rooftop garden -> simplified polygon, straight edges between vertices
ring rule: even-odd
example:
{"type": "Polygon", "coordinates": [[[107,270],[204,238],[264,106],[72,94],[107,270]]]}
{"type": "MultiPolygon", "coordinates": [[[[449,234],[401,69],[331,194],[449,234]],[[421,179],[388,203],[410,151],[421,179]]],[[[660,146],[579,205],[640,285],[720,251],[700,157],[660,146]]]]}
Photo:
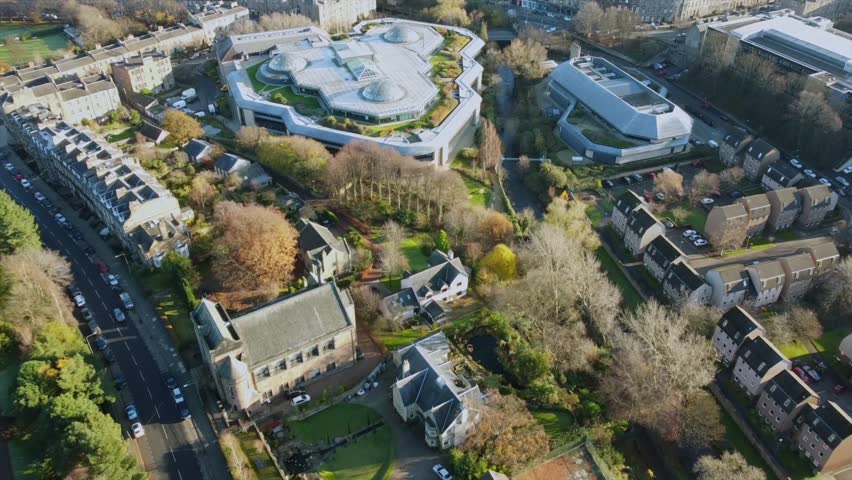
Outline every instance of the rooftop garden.
{"type": "Polygon", "coordinates": [[[569,122],[576,128],[589,140],[594,143],[615,148],[628,148],[636,146],[641,143],[631,140],[621,135],[609,126],[597,119],[595,115],[583,106],[578,103],[571,112],[568,117],[569,122]]]}

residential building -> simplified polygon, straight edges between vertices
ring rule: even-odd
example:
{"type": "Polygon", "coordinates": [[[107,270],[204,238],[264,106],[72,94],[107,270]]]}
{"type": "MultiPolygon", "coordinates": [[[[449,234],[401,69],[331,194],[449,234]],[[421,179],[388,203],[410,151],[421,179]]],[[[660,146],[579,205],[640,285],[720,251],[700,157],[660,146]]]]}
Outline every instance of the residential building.
{"type": "Polygon", "coordinates": [[[714,247],[719,248],[735,248],[739,247],[738,243],[745,239],[749,226],[749,215],[742,203],[737,202],[733,204],[725,206],[717,206],[712,208],[707,217],[704,229],[705,236],[714,247]]]}
{"type": "Polygon", "coordinates": [[[646,250],[643,257],[643,263],[645,267],[658,282],[662,282],[668,270],[675,261],[685,258],[685,254],[664,235],[660,235],[651,241],[646,250]]]}
{"type": "Polygon", "coordinates": [[[642,255],[652,240],[661,235],[665,235],[665,226],[654,215],[649,212],[647,208],[640,208],[635,210],[628,221],[624,236],[624,241],[625,245],[630,252],[637,256],[642,255]]]}
{"type": "Polygon", "coordinates": [[[347,290],[341,290],[332,282],[303,290],[231,316],[221,304],[203,299],[192,315],[195,333],[203,362],[214,380],[220,396],[230,408],[239,411],[251,410],[261,402],[269,402],[284,392],[351,365],[355,362],[357,340],[354,302],[347,290]]]}
{"type": "Polygon", "coordinates": [[[273,180],[271,176],[266,171],[263,166],[256,162],[253,162],[239,174],[243,177],[243,186],[256,191],[264,188],[272,184],[273,180]]]}
{"type": "Polygon", "coordinates": [[[405,320],[420,314],[430,323],[437,323],[445,316],[448,309],[448,304],[466,295],[469,281],[469,271],[451,251],[447,253],[435,249],[428,261],[429,267],[417,273],[405,273],[401,281],[401,290],[384,298],[380,305],[381,312],[390,318],[405,320]]]}
{"type": "Polygon", "coordinates": [[[706,305],[710,303],[711,297],[713,292],[712,288],[684,259],[675,261],[668,270],[662,283],[664,296],[673,304],[687,304],[692,303],[700,305],[706,305]]]}
{"type": "Polygon", "coordinates": [[[817,471],[821,474],[827,474],[847,468],[852,462],[852,418],[835,402],[828,400],[818,407],[808,405],[796,419],[794,423],[794,437],[798,448],[802,455],[809,460],[817,471]]]}
{"type": "Polygon", "coordinates": [[[73,124],[78,124],[85,119],[94,120],[121,106],[118,91],[110,78],[105,75],[94,75],[83,77],[72,74],[56,79],[42,76],[27,82],[15,83],[5,86],[2,81],[5,77],[0,77],[0,115],[7,120],[10,113],[20,108],[35,104],[43,105],[56,115],[60,115],[64,121],[73,124]]]}
{"type": "Polygon", "coordinates": [[[231,36],[217,44],[216,51],[221,74],[228,84],[235,120],[242,125],[261,126],[276,132],[312,138],[335,150],[353,141],[374,142],[418,159],[431,161],[437,166],[448,166],[453,153],[470,144],[470,136],[461,134],[477,126],[480,116],[482,67],[475,59],[486,44],[468,29],[457,27],[385,18],[357,24],[348,39],[336,40],[326,31],[313,27],[231,36]],[[447,85],[449,96],[459,101],[437,125],[416,128],[417,132],[398,131],[400,125],[424,118],[446,99],[432,78],[435,68],[431,60],[445,46],[445,31],[469,39],[459,51],[459,75],[447,85]],[[305,108],[273,102],[254,89],[258,85],[289,88],[295,93],[310,98],[310,113],[305,108]],[[365,127],[383,133],[375,136],[365,133],[365,127]],[[315,121],[318,117],[335,120],[315,121]],[[381,125],[394,125],[384,130],[381,125]]]}
{"type": "Polygon", "coordinates": [[[354,253],[345,238],[337,237],[326,227],[303,217],[297,222],[296,227],[299,233],[299,241],[300,255],[311,280],[316,283],[321,283],[340,276],[353,270],[354,266],[354,253]]]}
{"type": "Polygon", "coordinates": [[[775,162],[768,167],[767,171],[763,175],[761,179],[761,185],[768,191],[782,189],[794,186],[804,177],[801,171],[784,162],[775,162]]]}
{"type": "Polygon", "coordinates": [[[73,127],[40,105],[31,105],[11,113],[6,126],[12,137],[36,162],[44,178],[68,189],[104,224],[109,231],[135,259],[149,266],[159,267],[166,254],[173,251],[183,256],[189,257],[190,236],[184,222],[192,218],[192,210],[181,210],[176,198],[153,177],[142,168],[137,160],[111,145],[106,140],[90,131],[73,127]]]}
{"type": "Polygon", "coordinates": [[[686,151],[693,124],[692,118],[679,107],[607,60],[599,57],[579,56],[564,62],[551,72],[547,86],[551,99],[567,113],[558,120],[559,137],[576,151],[597,162],[612,164],[621,164],[669,155],[686,151]]]}
{"type": "Polygon", "coordinates": [[[742,167],[747,178],[754,182],[759,181],[770,166],[780,158],[780,152],[773,146],[759,137],[749,145],[743,152],[743,162],[742,167]]]}
{"type": "Polygon", "coordinates": [[[243,18],[247,19],[250,13],[248,8],[238,5],[236,1],[229,2],[221,2],[208,5],[205,9],[190,15],[189,21],[203,30],[207,44],[212,45],[227,31],[233,23],[243,18]]]}
{"type": "Polygon", "coordinates": [[[776,232],[788,229],[792,227],[801,210],[801,206],[800,199],[795,188],[785,188],[767,191],[766,196],[770,206],[770,210],[766,225],[767,230],[771,232],[776,232]]]}
{"type": "Polygon", "coordinates": [[[826,241],[812,246],[803,248],[798,251],[801,253],[808,253],[812,258],[815,265],[815,275],[821,275],[829,271],[840,262],[840,255],[834,243],[830,238],[826,237],[826,241]]]}
{"type": "Polygon", "coordinates": [[[189,141],[183,150],[188,156],[191,161],[196,164],[203,162],[211,158],[213,151],[213,146],[209,143],[203,140],[198,139],[194,139],[189,141]]]}
{"type": "Polygon", "coordinates": [[[797,225],[804,229],[814,228],[820,225],[827,215],[834,210],[837,203],[837,194],[833,192],[825,185],[820,184],[799,189],[797,193],[801,204],[801,212],[797,219],[797,225]]]}
{"type": "Polygon", "coordinates": [[[733,362],[740,347],[744,342],[766,334],[765,329],[747,312],[739,306],[736,306],[724,313],[715,327],[712,342],[714,347],[718,353],[722,362],[727,365],[733,362]]]}
{"type": "Polygon", "coordinates": [[[295,14],[299,12],[298,6],[295,1],[287,0],[242,0],[240,3],[244,5],[249,11],[251,16],[256,18],[265,15],[278,12],[282,13],[295,14]]]}
{"type": "Polygon", "coordinates": [[[719,155],[720,159],[725,166],[729,167],[742,164],[742,151],[753,141],[754,137],[742,130],[733,130],[725,135],[720,143],[719,150],[719,155]]]}
{"type": "Polygon", "coordinates": [[[783,0],[779,2],[779,7],[792,10],[796,15],[808,17],[817,16],[833,19],[838,19],[848,13],[850,8],[850,3],[846,0],[783,0]]]}
{"type": "Polygon", "coordinates": [[[617,232],[622,238],[626,230],[628,220],[636,209],[645,205],[643,199],[637,194],[630,189],[627,189],[617,198],[612,211],[610,224],[617,232]]]}
{"type": "Polygon", "coordinates": [[[819,396],[795,374],[788,370],[783,370],[768,381],[757,402],[757,411],[760,416],[770,427],[774,431],[779,433],[788,431],[792,428],[794,420],[807,405],[811,407],[819,407],[819,396]]]}
{"type": "Polygon", "coordinates": [[[749,302],[753,308],[758,308],[775,303],[779,299],[786,282],[786,275],[783,267],[780,261],[775,260],[762,261],[756,262],[746,267],[746,268],[756,295],[749,302]]]}
{"type": "Polygon", "coordinates": [[[809,291],[816,273],[816,266],[813,259],[809,253],[800,253],[783,257],[779,260],[785,273],[785,283],[781,293],[781,299],[786,302],[797,302],[809,291]]]}
{"type": "Polygon", "coordinates": [[[138,132],[156,145],[158,145],[164,141],[169,136],[169,132],[157,126],[151,124],[147,122],[143,122],[143,124],[138,132]]]}
{"type": "Polygon", "coordinates": [[[502,473],[491,470],[489,470],[478,480],[509,480],[508,476],[502,473]]]}
{"type": "Polygon", "coordinates": [[[743,205],[748,215],[748,219],[746,235],[750,237],[760,234],[764,229],[770,214],[771,208],[766,194],[761,193],[740,198],[738,202],[743,205]]]}
{"type": "Polygon", "coordinates": [[[156,93],[173,89],[175,84],[170,57],[164,53],[156,51],[146,52],[139,51],[137,55],[130,56],[124,60],[111,64],[112,76],[121,93],[132,92],[138,93],[144,90],[156,93]]]}
{"type": "Polygon", "coordinates": [[[712,293],[710,301],[711,305],[723,311],[727,311],[735,306],[742,304],[753,291],[751,284],[750,278],[743,265],[735,264],[710,270],[705,273],[705,281],[712,289],[712,293]]]}
{"type": "Polygon", "coordinates": [[[376,0],[292,0],[301,14],[310,18],[322,28],[334,32],[348,31],[352,25],[361,20],[372,17],[376,10],[376,0]]]}
{"type": "Polygon", "coordinates": [[[478,386],[455,372],[453,363],[450,357],[450,347],[444,332],[438,332],[411,345],[393,352],[394,363],[399,369],[398,378],[392,387],[392,396],[394,408],[404,421],[421,420],[424,425],[426,445],[444,450],[462,445],[467,438],[473,431],[479,418],[479,408],[484,398],[478,386]]]}
{"type": "Polygon", "coordinates": [[[231,175],[240,173],[247,169],[252,164],[249,160],[230,153],[225,153],[214,163],[214,170],[220,177],[225,178],[229,177],[231,175]]]}
{"type": "Polygon", "coordinates": [[[789,370],[792,364],[772,343],[763,336],[757,336],[743,342],[736,356],[733,371],[733,380],[739,386],[751,397],[755,397],[762,391],[765,384],[783,370],[789,370]]]}

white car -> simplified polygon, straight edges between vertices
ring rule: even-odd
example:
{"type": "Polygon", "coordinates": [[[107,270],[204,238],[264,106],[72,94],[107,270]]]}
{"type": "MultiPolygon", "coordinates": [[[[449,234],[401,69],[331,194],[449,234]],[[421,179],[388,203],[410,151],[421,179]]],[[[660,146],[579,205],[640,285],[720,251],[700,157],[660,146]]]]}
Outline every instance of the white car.
{"type": "Polygon", "coordinates": [[[77,307],[83,307],[86,305],[86,301],[82,294],[79,294],[74,297],[74,301],[77,307]]]}
{"type": "Polygon", "coordinates": [[[32,185],[27,179],[22,179],[21,181],[21,185],[26,189],[29,189],[32,185]]]}
{"type": "Polygon", "coordinates": [[[306,395],[302,395],[295,397],[291,400],[291,404],[294,406],[298,406],[311,401],[311,399],[310,395],[304,394],[306,395]]]}
{"type": "Polygon", "coordinates": [[[849,167],[844,168],[842,172],[845,174],[852,174],[852,166],[847,166],[849,167]]]}
{"type": "Polygon", "coordinates": [[[46,198],[43,194],[39,192],[35,192],[34,194],[34,198],[38,201],[41,202],[45,200],[46,198]]]}
{"type": "Polygon", "coordinates": [[[432,471],[442,480],[452,480],[452,476],[450,475],[449,471],[440,464],[437,464],[432,467],[432,471]]]}
{"type": "Polygon", "coordinates": [[[175,403],[179,403],[184,401],[185,400],[179,388],[174,388],[172,391],[172,396],[175,403]]]}
{"type": "Polygon", "coordinates": [[[572,19],[573,18],[569,16],[565,16],[564,18],[563,16],[563,20],[567,22],[570,22],[572,19]]]}
{"type": "Polygon", "coordinates": [[[698,233],[694,230],[685,230],[687,231],[683,232],[683,236],[687,238],[693,236],[697,234],[698,233]]]}
{"type": "Polygon", "coordinates": [[[114,316],[116,321],[119,322],[123,322],[127,319],[124,313],[120,308],[114,308],[114,316]]]}
{"type": "Polygon", "coordinates": [[[831,182],[826,178],[820,178],[818,182],[824,185],[829,186],[831,185],[831,182]]]}
{"type": "Polygon", "coordinates": [[[715,201],[713,198],[705,197],[701,200],[703,205],[711,205],[716,202],[715,201]]]}
{"type": "Polygon", "coordinates": [[[797,169],[801,169],[803,166],[801,162],[797,159],[793,159],[789,161],[790,165],[797,169]]]}
{"type": "Polygon", "coordinates": [[[194,116],[198,118],[204,118],[206,115],[207,114],[203,111],[199,111],[195,112],[194,116]]]}
{"type": "Polygon", "coordinates": [[[548,27],[546,30],[547,33],[552,33],[556,32],[557,28],[555,27],[548,27]]]}
{"type": "Polygon", "coordinates": [[[105,277],[108,283],[111,287],[118,287],[119,285],[119,281],[117,276],[113,274],[109,274],[105,277]]]}
{"type": "Polygon", "coordinates": [[[136,421],[131,427],[134,438],[138,438],[144,436],[145,433],[144,428],[141,423],[137,422],[136,421]]]}
{"type": "Polygon", "coordinates": [[[841,176],[837,176],[835,179],[837,182],[841,184],[845,187],[849,187],[850,183],[847,179],[841,176]]]}
{"type": "Polygon", "coordinates": [[[708,245],[708,241],[702,238],[699,238],[693,241],[694,246],[699,247],[700,247],[708,245]]]}
{"type": "Polygon", "coordinates": [[[714,140],[710,139],[712,140],[708,140],[707,144],[712,148],[719,148],[719,143],[714,140]]]}
{"type": "Polygon", "coordinates": [[[805,175],[811,178],[816,178],[817,176],[817,175],[814,171],[809,169],[805,169],[803,172],[805,175]]]}
{"type": "Polygon", "coordinates": [[[4,165],[4,169],[11,172],[12,171],[15,169],[14,165],[10,163],[5,163],[4,165]]]}
{"type": "Polygon", "coordinates": [[[58,213],[54,215],[54,219],[59,223],[61,224],[65,224],[66,222],[65,216],[60,213],[58,213]]]}

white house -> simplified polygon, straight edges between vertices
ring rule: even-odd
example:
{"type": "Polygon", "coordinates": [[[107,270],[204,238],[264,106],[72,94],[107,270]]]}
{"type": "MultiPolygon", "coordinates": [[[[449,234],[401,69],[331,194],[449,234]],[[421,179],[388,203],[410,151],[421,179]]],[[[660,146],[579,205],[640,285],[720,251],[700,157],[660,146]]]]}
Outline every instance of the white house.
{"type": "Polygon", "coordinates": [[[445,253],[435,249],[428,261],[430,266],[425,270],[412,274],[406,273],[401,281],[401,290],[383,299],[380,306],[382,313],[392,318],[401,319],[409,319],[418,314],[423,314],[427,321],[433,323],[439,321],[446,313],[446,304],[466,295],[469,281],[469,273],[459,259],[455,257],[452,251],[445,253]]]}

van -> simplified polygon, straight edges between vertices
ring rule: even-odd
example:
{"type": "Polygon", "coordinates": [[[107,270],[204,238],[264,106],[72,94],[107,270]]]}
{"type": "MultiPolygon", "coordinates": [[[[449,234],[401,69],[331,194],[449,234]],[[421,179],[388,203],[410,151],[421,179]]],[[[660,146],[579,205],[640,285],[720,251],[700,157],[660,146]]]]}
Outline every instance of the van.
{"type": "Polygon", "coordinates": [[[172,108],[176,109],[180,109],[185,108],[187,104],[185,100],[178,100],[172,104],[172,108]]]}

